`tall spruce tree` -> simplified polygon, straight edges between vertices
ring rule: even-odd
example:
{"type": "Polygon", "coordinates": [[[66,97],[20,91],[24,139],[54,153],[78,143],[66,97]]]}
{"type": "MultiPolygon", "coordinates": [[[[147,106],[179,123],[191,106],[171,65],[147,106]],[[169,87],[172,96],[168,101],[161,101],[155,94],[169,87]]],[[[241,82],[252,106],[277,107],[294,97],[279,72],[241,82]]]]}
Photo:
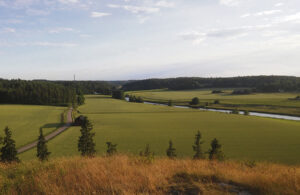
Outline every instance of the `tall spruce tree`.
{"type": "Polygon", "coordinates": [[[225,158],[225,156],[222,150],[222,145],[220,144],[219,143],[217,139],[215,138],[216,139],[212,140],[211,145],[211,149],[207,152],[209,155],[209,159],[212,160],[216,160],[223,161],[225,158]]]}
{"type": "Polygon", "coordinates": [[[1,149],[1,161],[4,162],[18,162],[20,161],[18,157],[17,156],[17,152],[15,144],[15,142],[12,138],[12,133],[11,131],[7,126],[4,130],[5,134],[5,136],[2,143],[3,145],[3,147],[1,149]]]}
{"type": "Polygon", "coordinates": [[[107,155],[110,156],[115,155],[113,154],[117,153],[117,147],[116,149],[117,145],[118,144],[113,144],[110,142],[106,142],[107,146],[107,155]]]}
{"type": "Polygon", "coordinates": [[[204,159],[205,157],[205,156],[202,150],[201,145],[205,142],[201,141],[202,136],[199,130],[195,136],[195,141],[193,147],[193,151],[194,149],[195,155],[192,157],[195,159],[204,159]]]}
{"type": "Polygon", "coordinates": [[[44,137],[42,128],[40,128],[40,134],[38,138],[37,149],[37,156],[41,161],[48,160],[49,156],[52,153],[50,152],[49,152],[47,147],[45,137],[44,137]]]}
{"type": "Polygon", "coordinates": [[[90,132],[93,130],[93,126],[86,116],[84,119],[82,123],[80,133],[81,131],[81,136],[79,137],[78,144],[78,151],[82,153],[80,154],[83,156],[93,157],[94,156],[96,152],[95,148],[95,144],[93,140],[93,138],[95,135],[95,133],[90,132]]]}
{"type": "Polygon", "coordinates": [[[166,152],[167,156],[171,159],[173,159],[178,156],[176,154],[176,150],[173,146],[173,143],[171,139],[169,142],[169,147],[166,152]]]}

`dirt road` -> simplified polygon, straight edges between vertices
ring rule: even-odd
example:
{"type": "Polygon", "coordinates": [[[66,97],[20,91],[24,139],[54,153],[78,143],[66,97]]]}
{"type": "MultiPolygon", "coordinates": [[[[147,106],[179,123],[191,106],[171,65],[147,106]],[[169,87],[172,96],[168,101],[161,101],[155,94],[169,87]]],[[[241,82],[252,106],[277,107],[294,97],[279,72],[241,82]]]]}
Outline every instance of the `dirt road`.
{"type": "MultiPolygon", "coordinates": [[[[51,139],[68,129],[72,124],[72,110],[74,109],[70,108],[67,114],[67,123],[63,126],[59,128],[53,132],[46,136],[45,137],[45,138],[47,141],[51,139]]],[[[24,152],[33,148],[36,147],[37,143],[37,141],[34,142],[29,144],[22,147],[17,150],[18,152],[18,154],[24,152]]]]}

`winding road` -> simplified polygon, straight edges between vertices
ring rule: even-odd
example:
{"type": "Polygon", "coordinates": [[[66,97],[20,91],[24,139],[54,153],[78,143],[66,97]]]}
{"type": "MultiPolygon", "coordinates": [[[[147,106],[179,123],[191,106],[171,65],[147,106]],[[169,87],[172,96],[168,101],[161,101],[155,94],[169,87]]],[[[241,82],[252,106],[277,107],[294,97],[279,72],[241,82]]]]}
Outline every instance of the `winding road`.
{"type": "MultiPolygon", "coordinates": [[[[72,124],[72,114],[73,108],[71,108],[68,110],[67,117],[67,123],[65,124],[64,125],[53,132],[49,134],[46,137],[45,135],[45,140],[47,141],[51,139],[68,129],[72,124]]],[[[33,148],[37,146],[38,141],[34,141],[34,142],[27,145],[23,146],[17,150],[18,154],[24,152],[33,148]]]]}

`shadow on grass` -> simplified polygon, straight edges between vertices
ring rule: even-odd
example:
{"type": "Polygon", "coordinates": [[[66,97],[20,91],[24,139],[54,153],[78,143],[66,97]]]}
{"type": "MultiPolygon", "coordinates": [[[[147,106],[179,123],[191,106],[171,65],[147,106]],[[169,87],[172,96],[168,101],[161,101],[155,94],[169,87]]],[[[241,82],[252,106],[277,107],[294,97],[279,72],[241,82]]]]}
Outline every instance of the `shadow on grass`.
{"type": "Polygon", "coordinates": [[[47,123],[49,124],[45,124],[40,128],[57,128],[61,126],[63,124],[61,123],[47,123]]]}

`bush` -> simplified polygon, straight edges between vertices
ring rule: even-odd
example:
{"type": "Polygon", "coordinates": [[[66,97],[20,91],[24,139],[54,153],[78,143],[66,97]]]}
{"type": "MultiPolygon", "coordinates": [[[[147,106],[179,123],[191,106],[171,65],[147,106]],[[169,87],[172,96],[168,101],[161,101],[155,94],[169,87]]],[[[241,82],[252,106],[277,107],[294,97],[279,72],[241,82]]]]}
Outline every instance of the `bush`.
{"type": "Polygon", "coordinates": [[[219,100],[215,100],[214,103],[215,104],[220,104],[220,101],[219,100]]]}
{"type": "Polygon", "coordinates": [[[223,91],[219,90],[213,90],[212,93],[214,94],[223,93],[223,91]]]}
{"type": "Polygon", "coordinates": [[[231,114],[239,114],[239,110],[237,109],[233,109],[231,112],[231,114]]]}
{"type": "Polygon", "coordinates": [[[198,97],[194,97],[190,103],[192,105],[198,105],[200,102],[198,97]]]}

